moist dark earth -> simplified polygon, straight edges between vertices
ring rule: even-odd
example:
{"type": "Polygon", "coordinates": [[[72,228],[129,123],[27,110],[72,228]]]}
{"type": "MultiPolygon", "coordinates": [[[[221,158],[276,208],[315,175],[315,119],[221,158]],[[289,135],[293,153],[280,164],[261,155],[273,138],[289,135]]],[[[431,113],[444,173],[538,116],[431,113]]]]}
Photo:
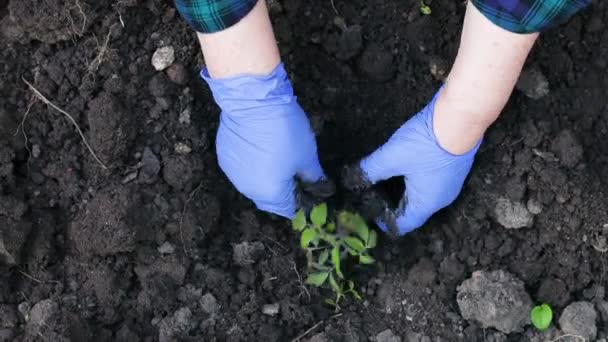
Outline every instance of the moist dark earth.
{"type": "MultiPolygon", "coordinates": [[[[528,59],[525,75],[497,123],[490,129],[460,198],[415,232],[397,240],[382,239],[374,254],[378,261],[374,267],[354,272],[362,301],[347,300],[338,313],[321,303],[329,293],[301,285],[305,261],[288,221],[259,212],[233,188],[217,166],[214,143],[219,111],[197,72],[205,65],[194,34],[182,21],[169,0],[0,0],[0,341],[486,341],[548,341],[569,333],[600,340],[608,336],[606,259],[608,231],[608,108],[606,100],[608,55],[607,4],[598,1],[564,25],[544,33],[528,59]],[[554,328],[538,334],[525,316],[532,304],[547,302],[554,308],[554,328]],[[169,68],[157,72],[150,61],[159,47],[173,47],[175,59],[169,68]],[[99,161],[94,158],[67,114],[71,116],[99,161]]],[[[269,5],[281,53],[301,104],[309,114],[317,135],[322,164],[338,183],[341,168],[374,150],[428,101],[441,84],[456,53],[465,4],[457,1],[431,2],[432,15],[422,15],[415,0],[273,0],[269,5]]],[[[333,207],[349,207],[351,197],[340,187],[333,207]]]]}

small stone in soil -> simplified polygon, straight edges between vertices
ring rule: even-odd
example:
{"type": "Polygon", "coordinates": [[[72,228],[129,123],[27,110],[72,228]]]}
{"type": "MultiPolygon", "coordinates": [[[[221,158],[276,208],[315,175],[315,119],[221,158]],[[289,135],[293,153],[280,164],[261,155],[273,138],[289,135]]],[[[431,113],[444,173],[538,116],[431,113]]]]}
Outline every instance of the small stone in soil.
{"type": "Polygon", "coordinates": [[[188,154],[192,152],[192,148],[188,145],[184,143],[178,142],[180,143],[176,143],[174,148],[176,153],[180,155],[184,155],[188,154]]]}
{"type": "Polygon", "coordinates": [[[208,294],[203,295],[200,300],[200,305],[203,311],[210,315],[214,315],[218,311],[220,307],[216,299],[211,293],[206,293],[208,294]]]}
{"type": "Polygon", "coordinates": [[[502,270],[489,272],[485,271],[475,271],[470,278],[464,281],[457,289],[457,302],[464,319],[477,321],[485,328],[491,327],[505,333],[518,332],[529,322],[528,316],[532,306],[532,302],[524,287],[524,283],[509,273],[502,270]]]}
{"type": "Polygon", "coordinates": [[[494,216],[499,224],[508,229],[515,229],[532,226],[534,221],[534,216],[521,202],[514,202],[506,198],[499,198],[494,209],[494,216]]]}
{"type": "Polygon", "coordinates": [[[549,94],[549,85],[548,81],[542,72],[536,66],[531,68],[527,68],[523,70],[516,84],[516,88],[520,91],[524,93],[528,97],[537,100],[549,94]]]}
{"type": "Polygon", "coordinates": [[[527,201],[527,205],[526,206],[529,212],[533,214],[533,215],[537,215],[541,213],[543,209],[541,203],[535,199],[532,199],[532,198],[527,201]]]}
{"type": "Polygon", "coordinates": [[[162,254],[170,254],[174,253],[175,249],[175,248],[170,242],[166,241],[160,246],[159,246],[157,250],[162,254]]]}
{"type": "Polygon", "coordinates": [[[559,319],[559,324],[562,331],[567,334],[579,335],[587,340],[595,340],[597,333],[597,328],[596,324],[597,314],[592,303],[581,301],[572,303],[565,308],[559,319]]]}
{"type": "Polygon", "coordinates": [[[165,47],[161,47],[155,51],[152,57],[151,62],[156,71],[161,71],[165,69],[171,65],[175,60],[175,55],[174,48],[170,46],[165,47]]]}
{"type": "Polygon", "coordinates": [[[32,154],[33,158],[38,158],[40,156],[41,152],[40,145],[36,144],[35,143],[32,147],[32,154]]]}
{"type": "Polygon", "coordinates": [[[268,304],[264,305],[262,310],[263,314],[271,316],[274,316],[278,314],[279,313],[280,307],[279,303],[275,303],[273,304],[268,304]]]}
{"type": "Polygon", "coordinates": [[[154,182],[159,174],[161,169],[161,165],[158,158],[152,151],[149,147],[146,147],[142,155],[142,161],[143,165],[139,174],[139,181],[143,183],[149,184],[154,182]]]}
{"type": "Polygon", "coordinates": [[[191,124],[191,113],[190,109],[185,109],[179,116],[179,123],[188,126],[191,124]]]}
{"type": "Polygon", "coordinates": [[[392,330],[388,329],[381,332],[376,335],[376,341],[379,342],[400,342],[402,341],[401,337],[398,336],[393,333],[392,330]]]}

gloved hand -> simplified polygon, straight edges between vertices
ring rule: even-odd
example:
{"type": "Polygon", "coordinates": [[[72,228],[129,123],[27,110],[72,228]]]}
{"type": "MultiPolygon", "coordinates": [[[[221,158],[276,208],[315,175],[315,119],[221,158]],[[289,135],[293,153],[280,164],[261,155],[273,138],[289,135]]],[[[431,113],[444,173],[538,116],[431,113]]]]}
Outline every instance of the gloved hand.
{"type": "Polygon", "coordinates": [[[315,137],[307,117],[297,101],[283,65],[279,64],[268,76],[256,76],[246,75],[225,79],[212,79],[206,70],[201,71],[202,78],[208,83],[217,104],[221,109],[220,124],[216,140],[216,146],[219,165],[228,178],[242,194],[253,201],[259,209],[290,218],[294,217],[296,208],[294,175],[304,182],[315,182],[326,178],[318,160],[315,137]]]}
{"type": "Polygon", "coordinates": [[[406,187],[404,196],[397,210],[391,215],[384,215],[376,222],[383,231],[391,231],[396,228],[399,235],[405,234],[421,226],[437,211],[452,203],[457,197],[470,170],[481,141],[470,151],[463,155],[453,155],[442,148],[437,141],[433,129],[433,112],[440,90],[426,107],[400,127],[387,142],[373,153],[361,161],[359,165],[365,180],[372,184],[396,176],[404,176],[406,187]],[[393,222],[384,222],[392,218],[393,222]]]}

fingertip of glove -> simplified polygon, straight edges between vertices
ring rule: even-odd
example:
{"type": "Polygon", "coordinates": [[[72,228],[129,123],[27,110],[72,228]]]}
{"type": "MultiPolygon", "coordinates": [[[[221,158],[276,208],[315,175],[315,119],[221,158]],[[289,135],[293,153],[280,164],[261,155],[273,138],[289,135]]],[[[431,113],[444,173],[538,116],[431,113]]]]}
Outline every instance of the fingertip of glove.
{"type": "Polygon", "coordinates": [[[256,203],[257,208],[260,210],[270,213],[278,215],[287,219],[293,219],[295,216],[295,206],[288,206],[287,208],[270,205],[256,203]]]}

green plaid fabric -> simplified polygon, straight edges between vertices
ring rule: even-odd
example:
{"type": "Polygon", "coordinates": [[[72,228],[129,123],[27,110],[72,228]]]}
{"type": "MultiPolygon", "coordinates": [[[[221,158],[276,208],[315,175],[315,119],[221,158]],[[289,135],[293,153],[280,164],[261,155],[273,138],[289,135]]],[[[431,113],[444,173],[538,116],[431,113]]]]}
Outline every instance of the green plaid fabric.
{"type": "Polygon", "coordinates": [[[592,0],[471,0],[474,5],[488,18],[497,25],[509,31],[517,33],[526,33],[539,32],[563,23],[576,13],[590,4],[592,0]]]}
{"type": "Polygon", "coordinates": [[[258,0],[175,0],[176,7],[178,11],[187,23],[198,32],[209,33],[220,31],[229,27],[235,24],[248,14],[253,8],[258,0]]]}
{"type": "MultiPolygon", "coordinates": [[[[539,32],[546,29],[560,24],[564,22],[577,12],[590,4],[592,0],[471,0],[474,5],[488,18],[497,25],[512,32],[521,33],[539,32]]],[[[233,25],[239,21],[250,12],[258,0],[175,0],[177,9],[188,24],[197,31],[205,33],[220,31],[233,25]]]]}

